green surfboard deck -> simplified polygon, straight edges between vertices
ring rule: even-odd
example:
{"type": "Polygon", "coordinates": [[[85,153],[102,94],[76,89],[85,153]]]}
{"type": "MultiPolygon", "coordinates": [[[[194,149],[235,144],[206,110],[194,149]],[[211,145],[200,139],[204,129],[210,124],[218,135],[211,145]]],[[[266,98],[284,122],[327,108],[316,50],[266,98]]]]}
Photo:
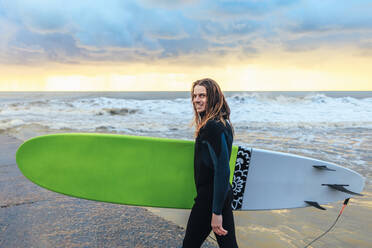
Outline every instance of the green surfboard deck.
{"type": "MultiPolygon", "coordinates": [[[[130,205],[188,209],[192,207],[193,200],[196,195],[193,173],[194,142],[184,140],[108,134],[70,133],[72,134],[55,134],[36,137],[29,140],[22,144],[16,153],[16,161],[21,171],[28,179],[42,187],[66,195],[92,200],[130,205]]],[[[232,182],[234,168],[238,147],[233,146],[230,163],[230,182],[232,182]]]]}

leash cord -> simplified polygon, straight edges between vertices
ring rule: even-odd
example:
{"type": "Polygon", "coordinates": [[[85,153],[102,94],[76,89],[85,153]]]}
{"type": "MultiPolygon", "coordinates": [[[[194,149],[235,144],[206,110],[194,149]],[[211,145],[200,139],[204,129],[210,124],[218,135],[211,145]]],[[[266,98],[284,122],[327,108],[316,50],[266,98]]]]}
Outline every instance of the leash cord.
{"type": "MultiPolygon", "coordinates": [[[[346,198],[343,204],[343,206],[339,214],[334,222],[330,227],[328,230],[327,230],[322,234],[316,238],[304,247],[305,248],[309,247],[312,244],[324,236],[330,231],[331,231],[334,226],[335,226],[343,212],[350,199],[351,198],[347,198],[347,200],[346,198]]],[[[215,241],[217,242],[216,239],[211,236],[211,234],[209,234],[209,238],[210,238],[215,241]]]]}
{"type": "Polygon", "coordinates": [[[338,216],[330,228],[322,234],[316,238],[304,247],[305,248],[309,247],[312,244],[327,234],[336,224],[343,212],[345,208],[348,203],[350,198],[348,198],[344,201],[343,206],[338,216]]]}

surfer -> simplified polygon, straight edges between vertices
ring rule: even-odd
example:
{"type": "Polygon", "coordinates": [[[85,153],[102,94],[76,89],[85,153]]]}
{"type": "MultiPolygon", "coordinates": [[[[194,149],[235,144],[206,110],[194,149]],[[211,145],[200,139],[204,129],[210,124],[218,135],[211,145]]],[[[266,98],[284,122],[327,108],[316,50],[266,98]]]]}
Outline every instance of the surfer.
{"type": "Polygon", "coordinates": [[[189,218],[183,243],[183,248],[192,247],[200,247],[212,230],[215,234],[219,247],[226,247],[233,248],[238,247],[236,242],[234,222],[231,203],[232,201],[232,189],[229,182],[230,174],[229,162],[231,153],[233,138],[233,129],[229,119],[230,115],[230,109],[220,88],[214,80],[206,78],[193,82],[191,93],[194,112],[194,123],[196,127],[195,135],[196,139],[195,143],[194,164],[194,177],[197,194],[189,218]]]}

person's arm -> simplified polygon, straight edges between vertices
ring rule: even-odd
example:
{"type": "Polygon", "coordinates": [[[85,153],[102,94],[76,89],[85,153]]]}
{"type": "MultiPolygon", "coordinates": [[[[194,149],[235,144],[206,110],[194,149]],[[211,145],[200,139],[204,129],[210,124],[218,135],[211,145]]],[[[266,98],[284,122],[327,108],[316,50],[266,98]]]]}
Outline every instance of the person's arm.
{"type": "Polygon", "coordinates": [[[212,218],[211,225],[214,232],[218,235],[226,235],[227,231],[222,227],[222,210],[226,197],[228,190],[230,172],[229,163],[229,155],[227,143],[225,134],[222,128],[219,128],[215,121],[206,126],[208,132],[207,133],[206,143],[208,147],[210,157],[212,161],[214,170],[214,189],[212,214],[212,218]]]}
{"type": "Polygon", "coordinates": [[[206,142],[208,147],[209,153],[213,164],[214,172],[214,183],[213,202],[213,206],[212,210],[214,214],[218,215],[222,215],[222,210],[226,197],[228,190],[230,173],[229,162],[229,155],[227,143],[226,138],[224,132],[217,133],[220,137],[211,142],[206,142]],[[217,145],[220,145],[219,149],[216,148],[217,145]]]}

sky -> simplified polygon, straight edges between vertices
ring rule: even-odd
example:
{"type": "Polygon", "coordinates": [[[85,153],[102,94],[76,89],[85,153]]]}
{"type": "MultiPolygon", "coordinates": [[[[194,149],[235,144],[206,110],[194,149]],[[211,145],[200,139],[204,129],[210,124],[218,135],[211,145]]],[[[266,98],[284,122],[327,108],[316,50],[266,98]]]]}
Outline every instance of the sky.
{"type": "Polygon", "coordinates": [[[0,91],[188,91],[193,81],[207,77],[215,79],[225,91],[282,91],[296,90],[300,91],[347,90],[372,90],[372,0],[253,0],[249,1],[213,0],[200,1],[194,0],[107,0],[103,1],[49,0],[0,0],[0,91]]]}

